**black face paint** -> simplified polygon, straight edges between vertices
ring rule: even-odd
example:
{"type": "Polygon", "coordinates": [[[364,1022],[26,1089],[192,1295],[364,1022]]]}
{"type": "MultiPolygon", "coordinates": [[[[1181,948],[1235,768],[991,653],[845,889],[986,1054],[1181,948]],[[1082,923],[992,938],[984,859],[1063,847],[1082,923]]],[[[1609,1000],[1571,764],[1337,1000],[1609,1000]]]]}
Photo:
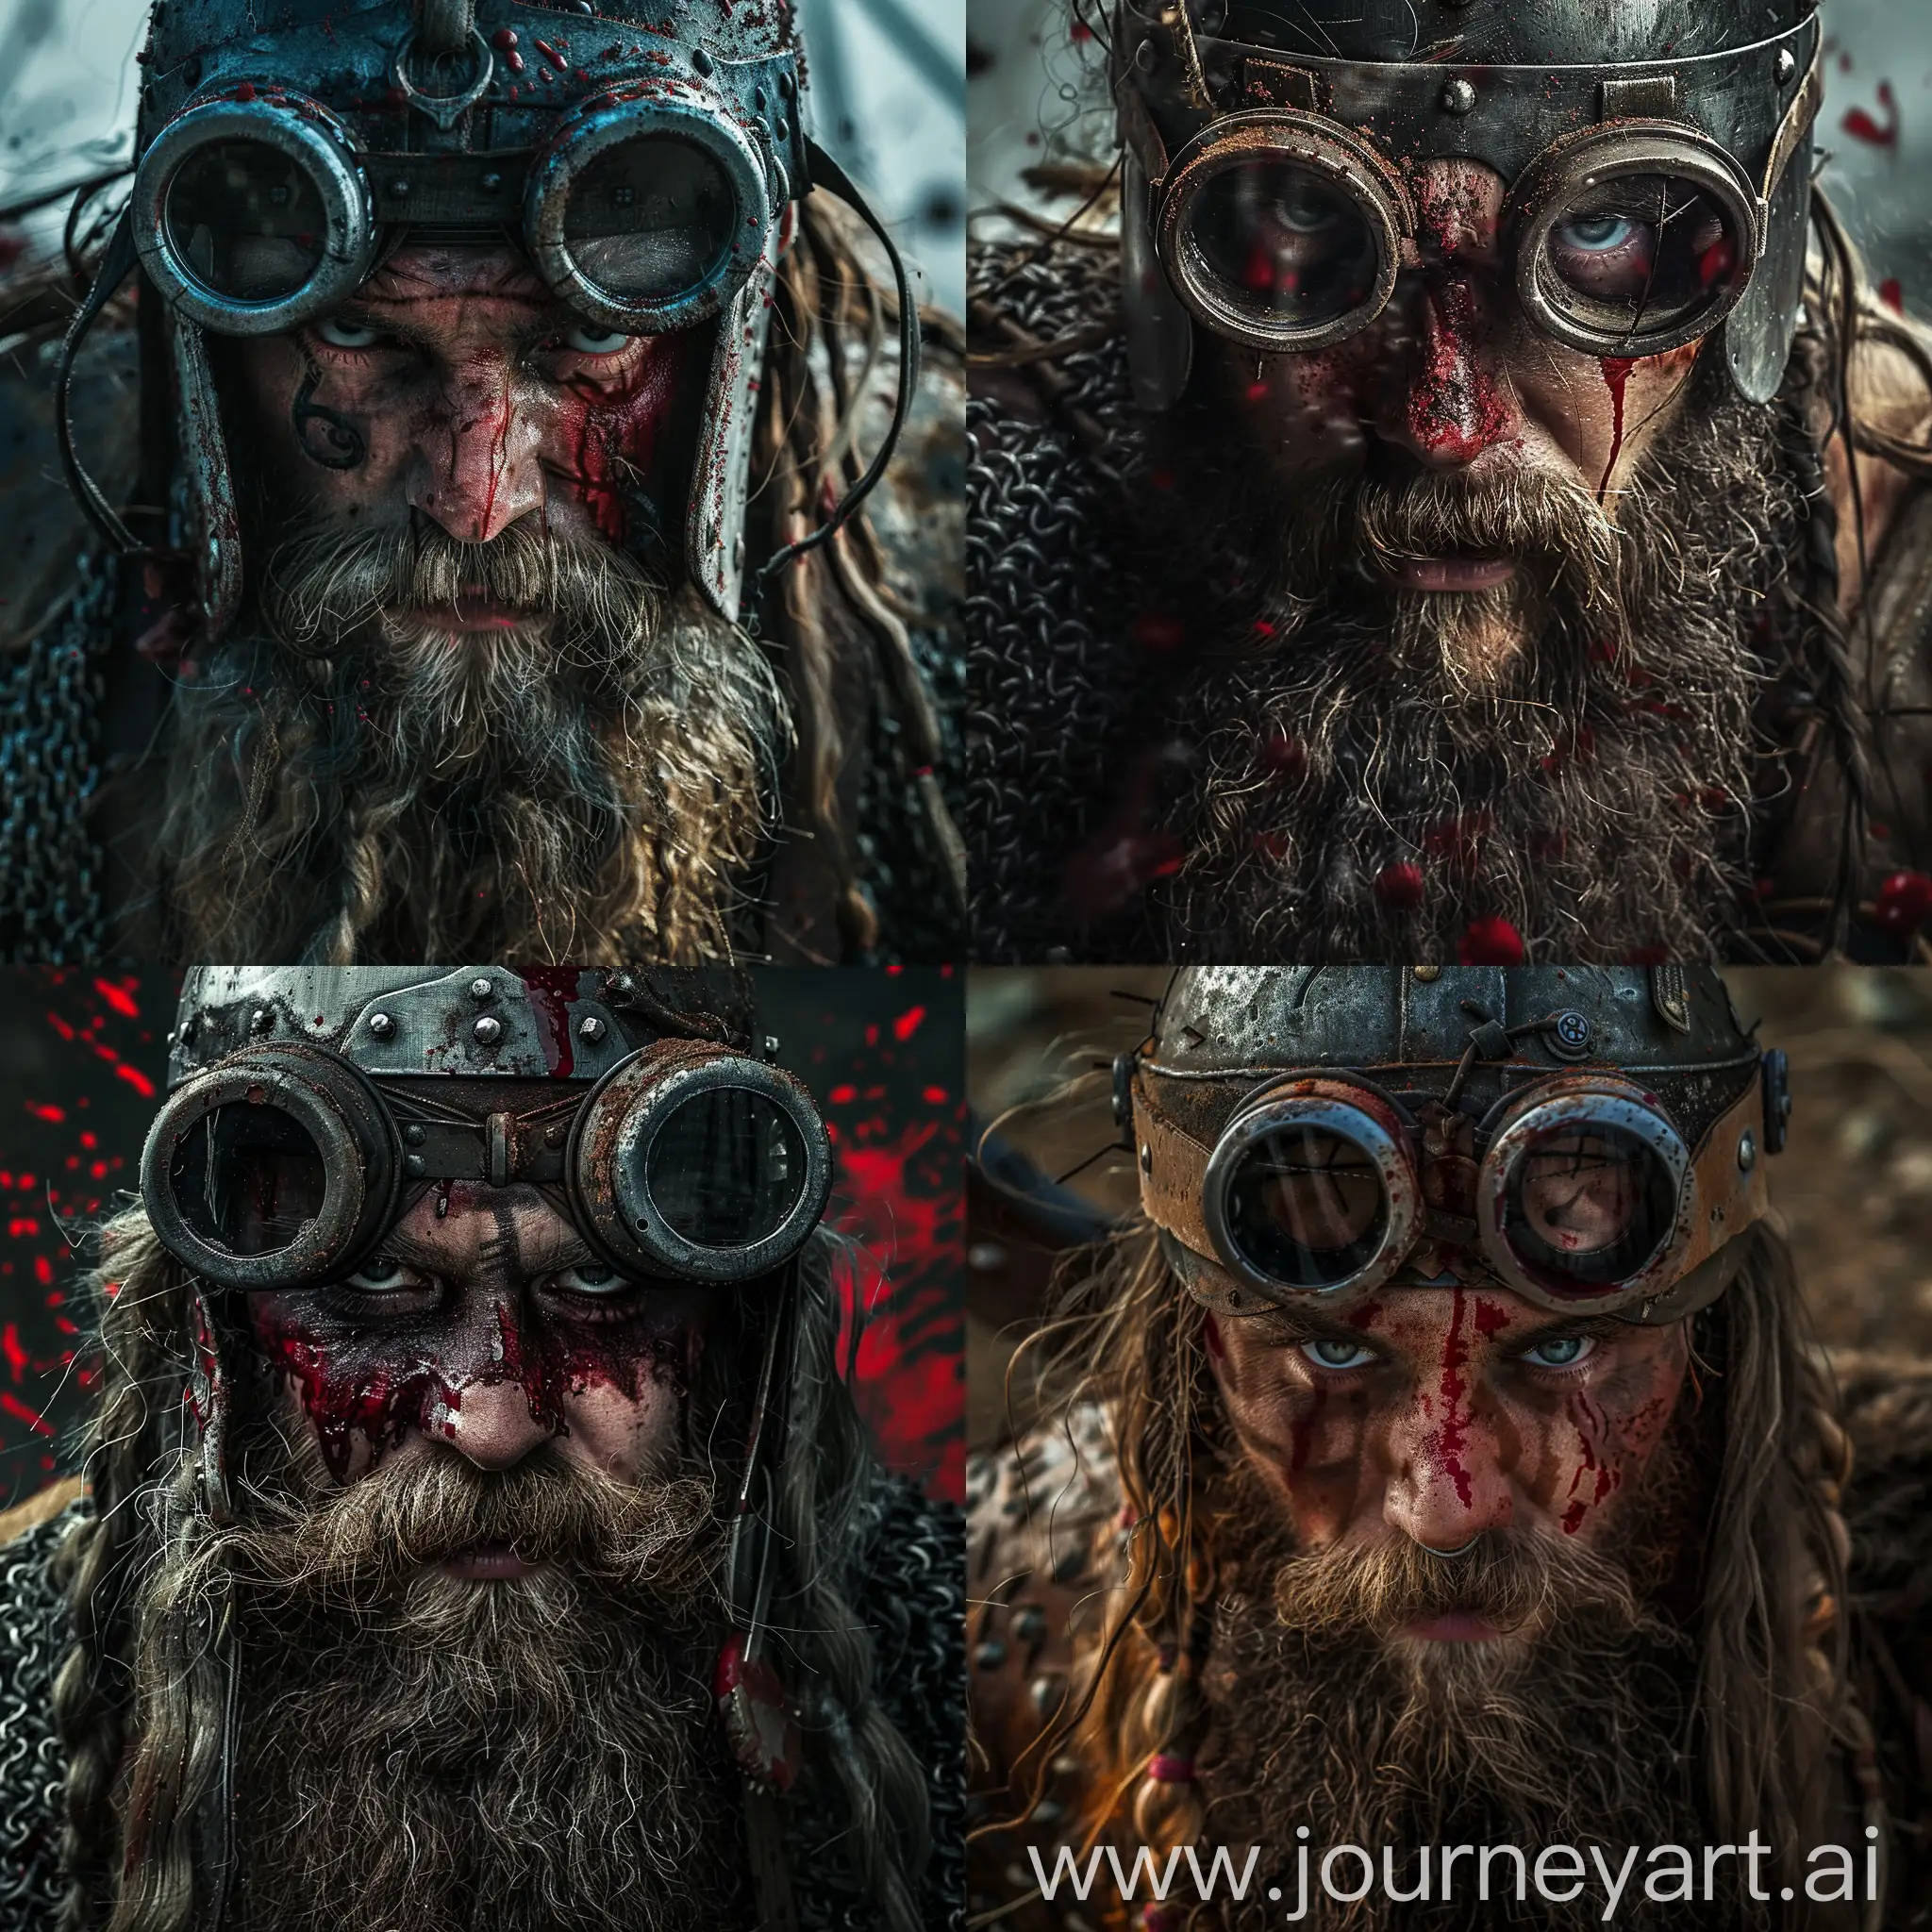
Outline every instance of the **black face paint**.
{"type": "Polygon", "coordinates": [[[291,405],[291,417],[298,443],[305,455],[319,465],[338,472],[358,469],[366,458],[366,441],[360,430],[344,415],[312,402],[323,378],[322,371],[311,362],[291,405]],[[311,433],[313,425],[320,426],[320,438],[311,433]]]}

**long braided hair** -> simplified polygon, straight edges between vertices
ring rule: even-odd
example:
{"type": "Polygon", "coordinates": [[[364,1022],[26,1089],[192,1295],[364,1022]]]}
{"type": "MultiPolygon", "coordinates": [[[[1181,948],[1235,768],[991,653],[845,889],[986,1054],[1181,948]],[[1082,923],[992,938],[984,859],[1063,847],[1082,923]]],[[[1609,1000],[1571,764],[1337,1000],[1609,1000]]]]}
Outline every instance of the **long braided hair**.
{"type": "MultiPolygon", "coordinates": [[[[54,1713],[69,1758],[61,1859],[67,1882],[59,1932],[188,1932],[201,1905],[193,1845],[194,1803],[217,1776],[223,1703],[208,1630],[169,1589],[176,1557],[206,1534],[198,1439],[186,1417],[191,1283],[134,1207],[104,1228],[97,1291],[103,1368],[85,1463],[92,1507],[68,1529],[56,1568],[72,1613],[73,1642],[55,1681],[54,1713]]],[[[874,1644],[848,1592],[850,1561],[870,1531],[877,1474],[841,1357],[843,1251],[828,1232],[806,1251],[798,1289],[798,1360],[774,1516],[782,1570],[772,1609],[806,1731],[845,1826],[829,1853],[889,1932],[921,1932],[915,1891],[929,1849],[925,1773],[875,1698],[874,1644]]],[[[727,1467],[760,1337],[750,1315],[707,1354],[691,1393],[691,1440],[715,1460],[718,1493],[731,1494],[727,1467]]]]}
{"type": "MultiPolygon", "coordinates": [[[[1804,1860],[1830,1801],[1833,1744],[1856,1763],[1855,1788],[1868,1822],[1882,1823],[1882,1806],[1864,1767],[1870,1734],[1851,1694],[1843,1606],[1849,1541],[1838,1505],[1851,1457],[1828,1369],[1812,1341],[1782,1239],[1759,1223],[1739,1238],[1752,1244],[1737,1281],[1692,1326],[1698,1391],[1677,1424],[1690,1433],[1698,1466],[1713,1470],[1702,1551],[1696,1709],[1697,1797],[1713,1834],[1740,1843],[1753,1827],[1765,1831],[1780,1875],[1803,1895],[1804,1860]]],[[[1087,1772],[1079,1824],[1089,1846],[1110,1837],[1153,1848],[1156,1860],[1206,1838],[1206,1800],[1193,1770],[1212,1725],[1205,1684],[1217,1591],[1239,1554],[1216,1536],[1233,1448],[1204,1342],[1205,1309],[1176,1281],[1150,1224],[1137,1214],[1093,1264],[1070,1265],[1055,1312],[1037,1336],[1041,1414],[1091,1403],[1105,1416],[1118,1474],[1123,1566],[1097,1627],[1081,1640],[1075,1687],[1018,1769],[1041,1787],[1053,1759],[1071,1749],[1087,1772]]]]}

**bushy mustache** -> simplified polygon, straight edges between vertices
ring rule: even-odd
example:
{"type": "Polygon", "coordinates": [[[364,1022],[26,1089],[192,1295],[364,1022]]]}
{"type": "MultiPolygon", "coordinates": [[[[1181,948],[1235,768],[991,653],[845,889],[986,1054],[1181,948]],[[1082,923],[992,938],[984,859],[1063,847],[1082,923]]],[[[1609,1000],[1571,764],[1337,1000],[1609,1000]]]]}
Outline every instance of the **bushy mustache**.
{"type": "Polygon", "coordinates": [[[719,1544],[712,1483],[692,1474],[625,1483],[591,1466],[546,1448],[506,1471],[482,1471],[452,1450],[386,1457],[363,1477],[339,1490],[318,1476],[311,1444],[296,1450],[301,1482],[251,1489],[241,1520],[212,1540],[234,1580],[282,1601],[375,1607],[398,1602],[426,1572],[481,1544],[507,1545],[525,1563],[554,1565],[575,1576],[662,1602],[686,1599],[707,1584],[719,1544]]]}
{"type": "Polygon", "coordinates": [[[550,642],[567,662],[596,640],[604,652],[640,646],[652,635],[665,601],[665,587],[630,555],[602,542],[563,539],[526,518],[484,545],[462,543],[437,530],[358,531],[323,528],[289,537],[274,550],[263,573],[259,594],[264,616],[276,638],[300,654],[335,657],[345,641],[370,640],[385,611],[454,609],[460,597],[472,596],[547,624],[550,642]]]}
{"type": "Polygon", "coordinates": [[[1439,1556],[1406,1536],[1393,1535],[1373,1543],[1297,1553],[1284,1558],[1274,1572],[1274,1607],[1284,1622],[1319,1639],[1362,1637],[1387,1641],[1408,1625],[1457,1611],[1473,1613],[1505,1635],[1535,1633],[1561,1619],[1587,1612],[1599,1627],[1624,1634],[1648,1629],[1648,1619],[1626,1563],[1576,1541],[1507,1529],[1485,1532],[1466,1553],[1453,1557],[1439,1556]]]}

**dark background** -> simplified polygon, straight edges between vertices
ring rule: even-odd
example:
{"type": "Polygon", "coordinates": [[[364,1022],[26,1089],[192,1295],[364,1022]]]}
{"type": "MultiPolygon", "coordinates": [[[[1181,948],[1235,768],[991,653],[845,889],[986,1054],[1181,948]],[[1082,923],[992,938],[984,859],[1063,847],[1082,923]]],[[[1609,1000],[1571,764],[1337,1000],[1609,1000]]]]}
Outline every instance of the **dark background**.
{"type": "MultiPolygon", "coordinates": [[[[868,1319],[858,1359],[859,1402],[890,1466],[923,1479],[933,1493],[958,1499],[963,1492],[961,1176],[964,1129],[962,981],[951,969],[754,970],[762,1030],[779,1037],[782,1062],[810,1086],[834,1142],[837,1169],[829,1220],[859,1245],[853,1291],[868,1319]]],[[[159,1104],[177,977],[15,968],[0,972],[0,1508],[76,1466],[77,1431],[92,1376],[84,1288],[86,1232],[135,1190],[141,1143],[159,1104]]]]}

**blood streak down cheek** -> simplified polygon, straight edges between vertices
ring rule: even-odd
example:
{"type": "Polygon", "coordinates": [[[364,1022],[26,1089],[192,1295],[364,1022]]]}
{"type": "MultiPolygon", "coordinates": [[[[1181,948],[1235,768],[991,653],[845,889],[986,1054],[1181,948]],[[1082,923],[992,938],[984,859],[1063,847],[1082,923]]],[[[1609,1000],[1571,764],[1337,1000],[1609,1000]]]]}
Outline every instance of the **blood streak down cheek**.
{"type": "Polygon", "coordinates": [[[619,384],[604,384],[581,375],[569,381],[558,422],[565,445],[564,465],[572,491],[584,506],[597,532],[615,546],[626,545],[632,531],[632,501],[647,491],[694,364],[695,331],[685,330],[645,339],[641,353],[619,384]]]}
{"type": "Polygon", "coordinates": [[[497,1364],[477,1379],[488,1382],[513,1381],[521,1387],[534,1420],[557,1435],[569,1434],[567,1406],[572,1398],[595,1389],[611,1389],[631,1406],[641,1404],[651,1385],[669,1386],[681,1398],[688,1392],[697,1353],[694,1336],[688,1326],[666,1327],[648,1319],[571,1322],[521,1320],[500,1304],[497,1318],[501,1352],[497,1364]]]}
{"type": "Polygon", "coordinates": [[[424,1351],[402,1346],[393,1336],[345,1335],[278,1306],[258,1304],[252,1311],[256,1336],[271,1368],[286,1376],[297,1393],[332,1477],[340,1484],[347,1481],[358,1443],[366,1443],[375,1457],[398,1445],[411,1429],[445,1435],[448,1418],[460,1408],[460,1391],[446,1382],[438,1364],[424,1351]]]}

